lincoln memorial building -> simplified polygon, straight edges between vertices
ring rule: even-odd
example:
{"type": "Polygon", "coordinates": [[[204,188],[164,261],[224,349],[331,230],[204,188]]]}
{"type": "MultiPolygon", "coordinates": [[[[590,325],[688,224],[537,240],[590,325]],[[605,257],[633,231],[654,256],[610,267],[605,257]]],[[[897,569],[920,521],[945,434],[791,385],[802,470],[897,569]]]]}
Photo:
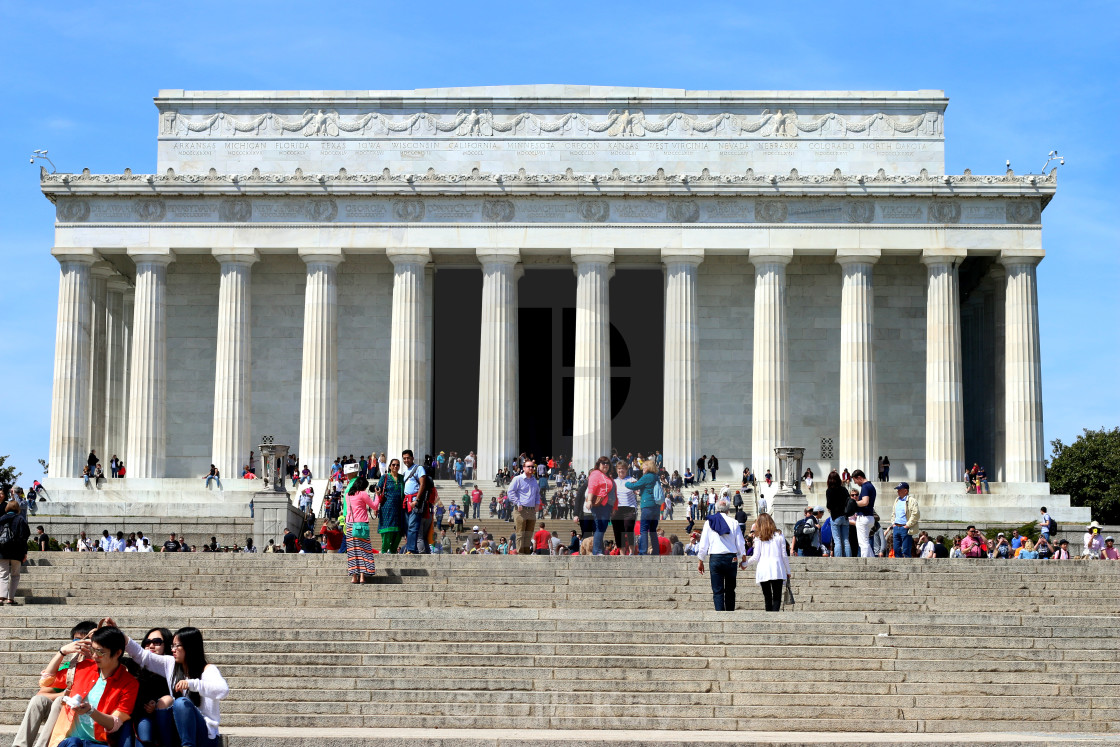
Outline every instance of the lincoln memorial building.
{"type": "Polygon", "coordinates": [[[1046,504],[1060,521],[1089,516],[1045,484],[1037,283],[1044,209],[1056,193],[1056,175],[946,173],[944,92],[750,92],[542,85],[391,91],[161,91],[156,98],[156,169],[150,173],[42,173],[42,191],[57,206],[54,245],[60,276],[47,487],[64,507],[94,500],[79,478],[91,447],[105,466],[115,453],[127,464],[127,477],[100,488],[105,501],[248,501],[240,470],[266,434],[285,444],[320,478],[341,453],[476,451],[483,480],[520,452],[573,455],[576,470],[587,470],[600,453],[661,450],[670,472],[714,453],[733,487],[743,467],[776,471],[775,446],[800,446],[820,482],[830,469],[875,471],[879,455],[923,497],[922,519],[1027,521],[1046,504]],[[963,496],[962,474],[975,462],[987,467],[993,494],[963,496]],[[202,487],[211,462],[222,471],[225,499],[202,487]]]}

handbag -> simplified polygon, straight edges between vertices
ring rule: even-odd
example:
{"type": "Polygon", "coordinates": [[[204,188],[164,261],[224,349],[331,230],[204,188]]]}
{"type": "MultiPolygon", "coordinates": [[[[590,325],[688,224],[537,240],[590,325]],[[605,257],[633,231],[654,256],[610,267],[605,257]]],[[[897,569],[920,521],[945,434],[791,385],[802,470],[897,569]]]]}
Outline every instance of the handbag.
{"type": "Polygon", "coordinates": [[[788,577],[784,584],[784,604],[787,606],[791,606],[795,604],[795,600],[788,577]]]}
{"type": "Polygon", "coordinates": [[[370,538],[369,522],[354,522],[350,524],[351,536],[355,538],[366,539],[370,538]]]}

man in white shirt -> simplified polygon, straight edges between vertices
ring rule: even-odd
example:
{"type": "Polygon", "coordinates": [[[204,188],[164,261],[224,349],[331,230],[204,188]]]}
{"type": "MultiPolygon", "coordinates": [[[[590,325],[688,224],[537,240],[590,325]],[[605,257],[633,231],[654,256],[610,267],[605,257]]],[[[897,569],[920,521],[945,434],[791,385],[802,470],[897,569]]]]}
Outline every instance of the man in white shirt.
{"type": "Polygon", "coordinates": [[[737,570],[740,562],[744,562],[747,556],[744,537],[740,528],[730,515],[732,508],[729,500],[721,499],[715,505],[714,510],[704,523],[699,545],[697,549],[699,574],[704,574],[705,559],[709,559],[714,603],[716,611],[734,611],[737,570]]]}
{"type": "Polygon", "coordinates": [[[103,530],[103,534],[99,542],[100,551],[105,552],[113,552],[114,542],[108,531],[109,530],[103,530]]]}

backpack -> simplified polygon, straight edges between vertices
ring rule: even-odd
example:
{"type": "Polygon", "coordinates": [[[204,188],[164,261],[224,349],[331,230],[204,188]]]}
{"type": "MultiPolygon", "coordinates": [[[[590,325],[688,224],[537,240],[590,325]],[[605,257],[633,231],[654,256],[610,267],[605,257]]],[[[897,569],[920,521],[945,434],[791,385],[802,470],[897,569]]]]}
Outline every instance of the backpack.
{"type": "Polygon", "coordinates": [[[814,522],[812,522],[807,519],[802,519],[795,526],[795,531],[797,531],[798,535],[807,539],[811,539],[817,532],[817,528],[814,522]]]}
{"type": "Polygon", "coordinates": [[[665,503],[665,494],[660,481],[656,481],[654,487],[654,501],[658,509],[665,503]]]}
{"type": "Polygon", "coordinates": [[[1048,523],[1049,530],[1049,534],[1053,537],[1057,535],[1058,529],[1058,523],[1051,517],[1048,523]]]}

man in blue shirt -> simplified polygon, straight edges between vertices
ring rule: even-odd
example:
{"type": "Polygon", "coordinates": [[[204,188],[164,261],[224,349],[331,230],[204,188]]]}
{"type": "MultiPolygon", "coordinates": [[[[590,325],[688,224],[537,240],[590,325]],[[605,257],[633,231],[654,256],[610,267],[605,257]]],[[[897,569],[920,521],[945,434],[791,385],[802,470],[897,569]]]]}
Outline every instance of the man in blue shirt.
{"type": "Polygon", "coordinates": [[[407,534],[405,554],[427,554],[430,550],[427,540],[427,532],[432,520],[430,509],[427,505],[431,485],[431,481],[423,467],[415,462],[412,450],[406,449],[402,452],[403,472],[403,489],[407,514],[407,534]]]}
{"type": "Polygon", "coordinates": [[[536,463],[531,459],[526,459],[522,465],[522,473],[513,479],[506,491],[509,505],[513,512],[515,527],[518,537],[517,546],[519,554],[531,554],[530,544],[537,515],[537,509],[541,502],[539,484],[535,474],[536,463]]]}
{"type": "Polygon", "coordinates": [[[900,482],[895,488],[897,496],[893,511],[893,544],[896,558],[909,558],[913,556],[913,548],[912,533],[916,531],[919,518],[919,511],[917,499],[909,494],[909,486],[907,482],[900,482]]]}

